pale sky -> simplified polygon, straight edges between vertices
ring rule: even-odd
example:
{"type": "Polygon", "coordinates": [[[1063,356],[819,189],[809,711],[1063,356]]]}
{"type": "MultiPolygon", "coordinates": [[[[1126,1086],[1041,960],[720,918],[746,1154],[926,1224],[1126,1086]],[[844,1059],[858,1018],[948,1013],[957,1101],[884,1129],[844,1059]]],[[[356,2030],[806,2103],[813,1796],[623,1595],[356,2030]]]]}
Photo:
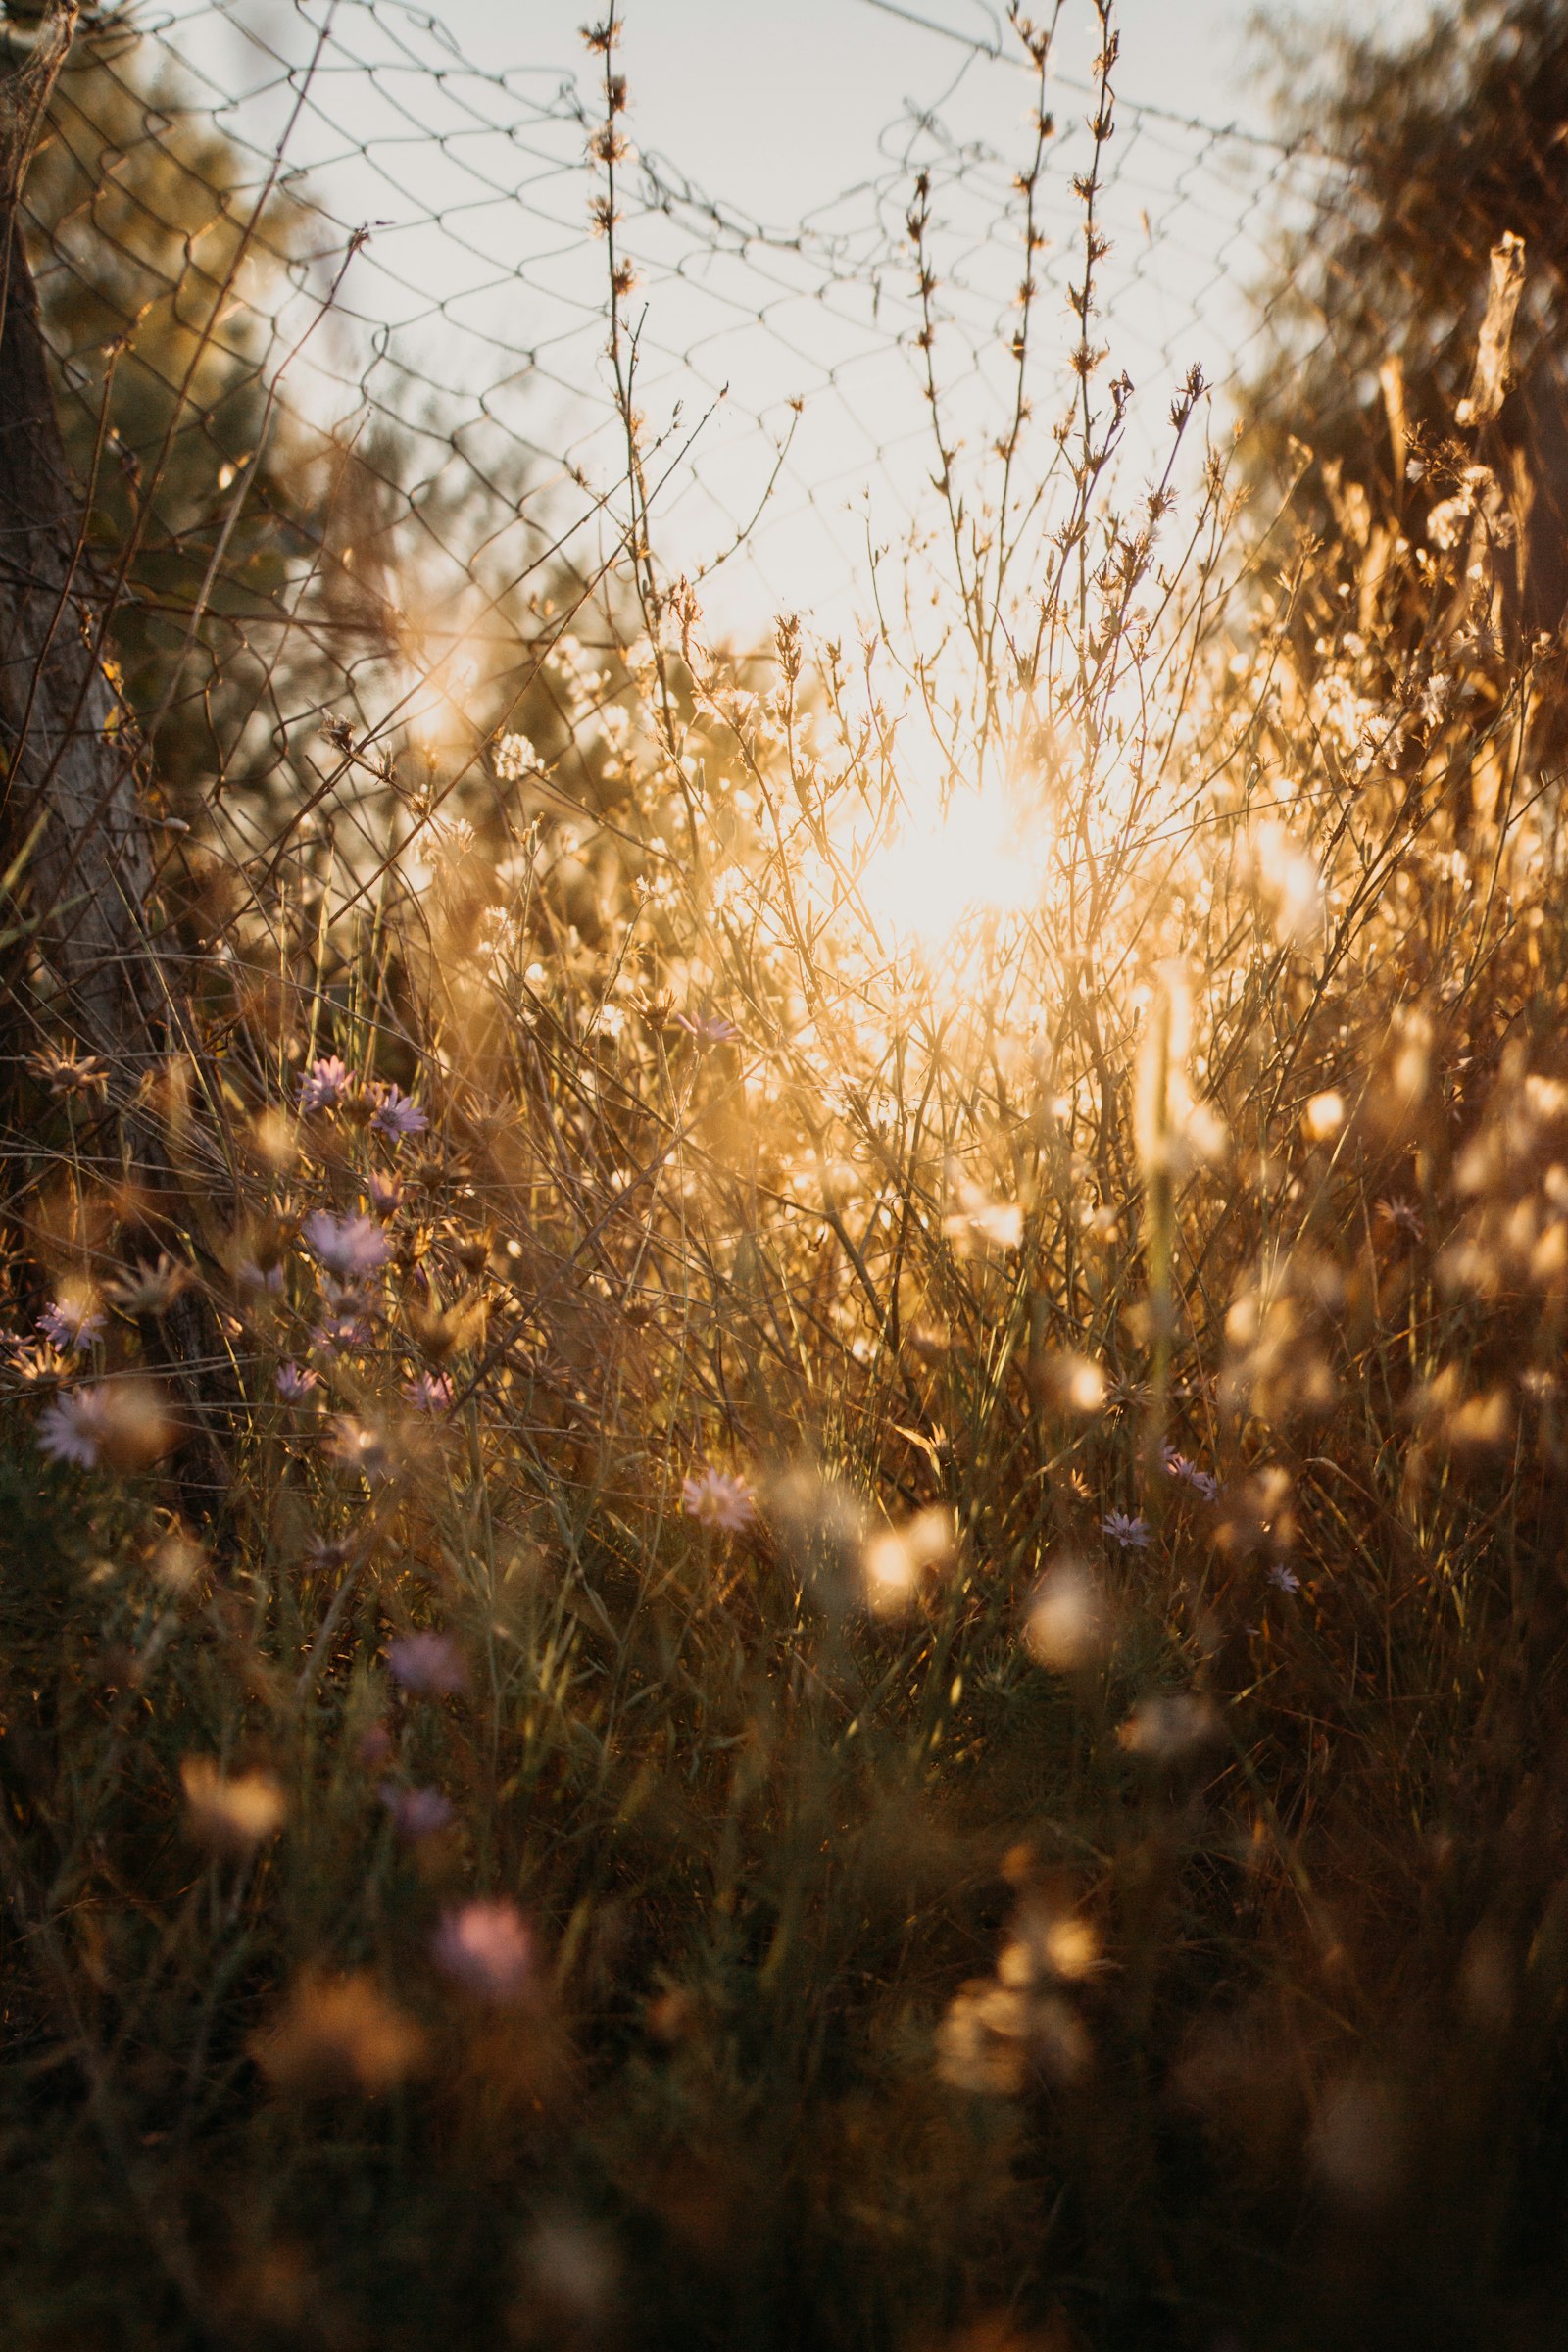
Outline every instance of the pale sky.
{"type": "MultiPolygon", "coordinates": [[[[863,611],[868,547],[894,545],[928,494],[932,448],[911,356],[912,267],[904,242],[912,115],[926,109],[941,130],[917,134],[936,163],[945,371],[961,436],[976,450],[993,438],[1020,263],[1007,180],[1028,153],[1032,77],[937,30],[1016,49],[991,0],[621,0],[631,141],[728,213],[717,231],[690,204],[650,211],[631,175],[623,246],[640,273],[640,405],[672,461],[660,489],[667,561],[697,575],[737,535],[745,551],[712,576],[733,626],[759,628],[778,610],[863,611]],[[794,437],[760,528],[748,521],[789,435],[794,437]],[[785,236],[750,237],[735,217],[785,236]]],[[[288,148],[340,226],[374,225],[338,297],[332,332],[313,338],[291,380],[297,398],[345,418],[364,388],[403,417],[431,386],[431,466],[525,450],[535,482],[580,474],[610,494],[620,447],[605,366],[604,251],[587,229],[592,183],[580,126],[553,101],[563,83],[593,81],[579,28],[607,0],[437,0],[435,22],[399,0],[174,0],[235,105],[232,122],[263,159],[290,110],[313,21],[331,30],[288,148]]],[[[1124,103],[1100,217],[1112,241],[1096,327],[1137,389],[1127,443],[1137,468],[1158,470],[1173,385],[1197,363],[1217,390],[1211,429],[1224,433],[1224,388],[1245,354],[1249,304],[1280,207],[1302,195],[1265,144],[1197,133],[1136,108],[1266,134],[1268,112],[1249,73],[1244,0],[1121,0],[1117,90],[1124,103]]],[[[1075,332],[1064,294],[1082,225],[1067,184],[1087,158],[1085,81],[1096,28],[1091,0],[1066,0],[1050,97],[1059,127],[1043,199],[1041,410],[1075,332]]],[[[1420,14],[1419,0],[1384,0],[1381,31],[1420,14]]],[[[1302,0],[1298,13],[1330,28],[1342,0],[1302,0]]]]}
{"type": "MultiPolygon", "coordinates": [[[[965,64],[962,46],[908,21],[916,15],[989,44],[1008,41],[1002,9],[978,0],[911,0],[904,17],[876,8],[870,0],[623,0],[623,61],[630,82],[635,134],[645,145],[674,159],[709,188],[767,220],[794,218],[873,169],[877,133],[907,100],[930,105],[965,64]]],[[[1242,67],[1246,0],[1121,0],[1119,85],[1128,98],[1152,101],[1214,122],[1264,120],[1242,67]]],[[[603,0],[440,0],[435,10],[466,54],[497,66],[554,64],[575,71],[583,55],[577,27],[604,13],[603,0]]],[[[999,130],[1014,128],[1027,101],[1027,85],[1010,72],[976,59],[968,69],[999,130]]],[[[1060,34],[1062,66],[1083,74],[1094,19],[1087,0],[1069,0],[1060,34]]],[[[1329,16],[1325,0],[1304,0],[1307,16],[1329,16]]]]}

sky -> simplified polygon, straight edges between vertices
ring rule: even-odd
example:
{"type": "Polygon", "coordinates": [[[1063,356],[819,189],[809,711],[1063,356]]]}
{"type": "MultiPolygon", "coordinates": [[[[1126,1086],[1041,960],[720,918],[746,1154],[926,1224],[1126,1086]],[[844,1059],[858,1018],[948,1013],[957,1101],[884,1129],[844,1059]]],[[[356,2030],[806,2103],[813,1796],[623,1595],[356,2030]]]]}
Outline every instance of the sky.
{"type": "MultiPolygon", "coordinates": [[[[1019,265],[1007,177],[1027,152],[1034,83],[993,0],[621,0],[629,136],[645,156],[776,239],[709,232],[691,206],[662,217],[639,198],[623,236],[641,276],[640,402],[670,452],[702,417],[694,453],[673,463],[661,499],[671,561],[697,574],[742,530],[786,437],[791,451],[763,518],[715,586],[736,628],[802,605],[862,610],[868,551],[906,530],[930,484],[929,421],[910,362],[912,275],[903,237],[911,116],[925,109],[943,125],[930,150],[953,167],[938,188],[948,366],[960,432],[981,448],[993,433],[1019,265]],[[814,233],[797,252],[787,238],[804,221],[814,233]]],[[[411,1],[177,0],[197,39],[223,47],[216,83],[237,96],[279,60],[304,62],[310,18],[333,25],[333,47],[290,142],[340,224],[374,225],[337,303],[339,319],[294,370],[297,395],[330,409],[335,386],[310,387],[310,369],[338,354],[337,324],[354,327],[360,354],[379,341],[436,392],[445,424],[466,415],[494,448],[527,444],[535,468],[609,486],[621,445],[605,370],[603,248],[590,237],[582,130],[550,102],[562,83],[593,77],[579,27],[609,0],[435,0],[433,32],[411,1]]],[[[1195,363],[1222,389],[1245,347],[1247,301],[1283,190],[1266,144],[1205,136],[1137,109],[1265,134],[1270,118],[1247,36],[1246,0],[1120,0],[1116,88],[1124,103],[1102,216],[1114,255],[1101,275],[1105,339],[1138,389],[1131,433],[1137,466],[1157,471],[1173,387],[1195,363]]],[[[1071,337],[1065,292],[1082,225],[1067,184],[1088,155],[1084,119],[1096,23],[1090,0],[1066,0],[1057,44],[1042,277],[1054,367],[1071,337]]],[[[262,154],[292,101],[274,74],[270,98],[246,107],[246,136],[262,154]]],[[[1299,0],[1295,13],[1329,38],[1343,0],[1299,0]]],[[[1384,0],[1377,23],[1388,33],[1417,14],[1417,0],[1384,0]]],[[[349,356],[339,382],[352,409],[363,359],[349,356]]],[[[382,396],[405,400],[388,371],[382,396]]]]}
{"type": "MultiPolygon", "coordinates": [[[[623,53],[636,135],[645,146],[676,159],[709,188],[766,220],[791,219],[861,178],[875,164],[877,133],[907,100],[930,105],[966,63],[962,45],[910,22],[917,15],[989,45],[1009,39],[1000,10],[977,0],[910,0],[906,16],[858,0],[624,0],[623,53]]],[[[1264,110],[1243,68],[1245,10],[1234,0],[1122,0],[1120,85],[1128,97],[1153,101],[1212,122],[1263,122],[1264,110]]],[[[442,1],[437,11],[467,54],[498,64],[555,62],[573,69],[582,55],[578,26],[604,0],[442,1]]],[[[1015,126],[1028,101],[1024,77],[974,59],[968,66],[999,130],[1015,126]]],[[[1064,17],[1061,54],[1083,74],[1092,10],[1079,0],[1064,17]]],[[[1327,0],[1306,0],[1306,14],[1328,18],[1327,0]]]]}

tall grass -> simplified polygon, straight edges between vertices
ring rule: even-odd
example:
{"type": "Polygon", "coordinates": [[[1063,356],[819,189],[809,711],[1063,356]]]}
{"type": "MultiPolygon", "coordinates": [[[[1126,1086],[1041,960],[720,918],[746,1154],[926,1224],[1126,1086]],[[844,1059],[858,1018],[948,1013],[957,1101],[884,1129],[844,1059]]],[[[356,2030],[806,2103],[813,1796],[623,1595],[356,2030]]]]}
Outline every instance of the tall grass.
{"type": "MultiPolygon", "coordinates": [[[[59,1037],[32,1050],[11,1195],[12,1392],[4,1523],[5,2252],[11,2342],[31,2345],[1357,2346],[1557,2341],[1568,1930],[1562,1672],[1568,1132],[1557,649],[1505,641],[1499,546],[1462,441],[1426,454],[1432,492],[1464,508],[1443,547],[1296,543],[1286,515],[1243,514],[1196,378],[1178,402],[1165,479],[1107,497],[1129,397],[1085,337],[1057,428],[1029,415],[1030,343],[1057,330],[1027,288],[1012,332],[1018,390],[985,471],[964,487],[944,395],[926,189],[913,199],[944,540],[911,555],[904,606],[853,649],[782,620],[768,665],[707,641],[697,597],[658,568],[621,260],[609,254],[627,449],[624,548],[518,715],[487,673],[412,734],[393,709],[334,715],[326,739],[360,797],[249,864],[218,824],[166,870],[170,919],[220,945],[138,1099],[59,1037]],[[225,1360],[182,1388],[159,1335],[179,1290],[206,1298],[225,1360]],[[173,1180],[151,1195],[125,1162],[129,1115],[157,1122],[173,1180]]],[[[1095,173],[1082,180],[1084,325],[1102,254],[1095,173]]],[[[608,210],[620,107],[606,32],[608,210]]],[[[1027,264],[1044,137],[1018,191],[1027,264]]]]}

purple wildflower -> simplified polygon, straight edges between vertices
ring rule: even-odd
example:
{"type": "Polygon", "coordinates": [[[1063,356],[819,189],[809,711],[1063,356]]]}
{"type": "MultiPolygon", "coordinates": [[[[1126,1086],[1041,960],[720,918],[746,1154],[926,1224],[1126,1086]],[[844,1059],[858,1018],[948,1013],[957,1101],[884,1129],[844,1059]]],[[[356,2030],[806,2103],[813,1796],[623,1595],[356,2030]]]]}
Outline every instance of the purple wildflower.
{"type": "Polygon", "coordinates": [[[51,1460],[73,1463],[89,1470],[97,1466],[109,1426],[101,1389],[89,1389],[65,1392],[41,1413],[36,1433],[39,1449],[51,1460]]]}
{"type": "Polygon", "coordinates": [[[334,1055],[318,1058],[300,1083],[299,1107],[306,1114],[334,1109],[354,1091],[357,1081],[340,1058],[334,1055]]]}
{"type": "Polygon", "coordinates": [[[389,1217],[401,1206],[405,1197],[405,1189],[401,1181],[391,1174],[372,1170],[366,1181],[372,1215],[382,1219],[389,1217]]]}
{"type": "Polygon", "coordinates": [[[756,1518],[756,1499],[749,1482],[744,1476],[730,1475],[710,1467],[683,1480],[682,1510],[712,1531],[743,1532],[756,1518]]]}
{"type": "Polygon", "coordinates": [[[368,1319],[356,1310],[352,1302],[344,1302],[341,1308],[312,1330],[313,1345],[324,1354],[337,1354],[366,1348],[371,1339],[370,1328],[368,1319]]]}
{"type": "Polygon", "coordinates": [[[535,1965],[535,1940],[516,1907],[507,1900],[476,1900],[444,1913],[432,1944],[432,1956],[439,1970],[480,1998],[499,2005],[514,2000],[524,1991],[535,1965]]]}
{"type": "Polygon", "coordinates": [[[409,1137],[424,1132],[429,1124],[425,1112],[394,1083],[377,1088],[378,1102],[370,1123],[373,1129],[396,1147],[409,1137]]]}
{"type": "Polygon", "coordinates": [[[313,1370],[302,1367],[291,1359],[280,1364],[276,1374],[276,1385],[279,1396],[287,1402],[299,1402],[318,1385],[318,1375],[313,1370]]]}
{"type": "Polygon", "coordinates": [[[450,1695],[466,1687],[467,1671],[462,1653],[450,1636],[434,1631],[422,1631],[401,1637],[390,1642],[386,1654],[387,1666],[395,1681],[415,1695],[450,1695]]]}
{"type": "Polygon", "coordinates": [[[1299,1579],[1293,1570],[1283,1564],[1275,1564],[1268,1569],[1268,1579],[1278,1590],[1289,1594],[1298,1592],[1300,1589],[1299,1579]]]}
{"type": "Polygon", "coordinates": [[[1217,1500],[1219,1492],[1218,1480],[1183,1455],[1167,1443],[1161,1449],[1163,1466],[1169,1476],[1188,1487],[1204,1500],[1211,1503],[1217,1500]]]}
{"type": "Polygon", "coordinates": [[[683,1030],[702,1045],[716,1045],[732,1042],[740,1035],[736,1025],[721,1016],[682,1013],[675,1016],[674,1026],[683,1030]]]}
{"type": "Polygon", "coordinates": [[[412,1842],[418,1842],[447,1827],[453,1816],[453,1807],[446,1794],[431,1786],[406,1789],[389,1781],[381,1784],[377,1792],[381,1802],[386,1808],[398,1833],[412,1842]]]}
{"type": "Polygon", "coordinates": [[[323,1267],[344,1282],[358,1281],[386,1264],[392,1249],[382,1229],[371,1217],[362,1214],[340,1219],[323,1210],[318,1210],[306,1219],[301,1231],[307,1244],[323,1267]]]}
{"type": "Polygon", "coordinates": [[[427,1413],[442,1411],[450,1407],[453,1399],[452,1382],[444,1375],[420,1371],[404,1386],[403,1396],[413,1410],[427,1413]]]}
{"type": "Polygon", "coordinates": [[[278,1294],[283,1290],[284,1270],[280,1262],[265,1267],[252,1259],[241,1263],[238,1269],[238,1281],[246,1288],[269,1294],[278,1294]]]}
{"type": "Polygon", "coordinates": [[[1101,1523],[1101,1530],[1105,1537],[1125,1549],[1143,1550],[1149,1545],[1151,1531],[1147,1521],[1140,1515],[1131,1515],[1112,1510],[1103,1516],[1101,1523]]]}
{"type": "Polygon", "coordinates": [[[104,1330],[105,1318],[89,1298],[68,1296],[53,1302],[37,1320],[36,1328],[51,1345],[63,1350],[77,1352],[85,1351],[104,1330]]]}

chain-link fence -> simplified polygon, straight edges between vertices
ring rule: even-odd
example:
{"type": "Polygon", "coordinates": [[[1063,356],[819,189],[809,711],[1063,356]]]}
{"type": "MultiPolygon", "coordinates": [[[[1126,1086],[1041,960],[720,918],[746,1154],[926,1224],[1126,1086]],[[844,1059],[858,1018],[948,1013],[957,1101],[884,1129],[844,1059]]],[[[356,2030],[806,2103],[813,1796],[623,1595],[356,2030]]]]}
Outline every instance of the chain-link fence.
{"type": "MultiPolygon", "coordinates": [[[[624,531],[625,425],[607,355],[608,275],[592,72],[478,69],[432,15],[387,0],[260,10],[200,4],[108,16],[79,34],[27,192],[35,267],[69,405],[73,457],[94,482],[99,537],[130,557],[132,700],[177,788],[274,781],[298,724],[360,699],[356,721],[382,727],[458,698],[498,626],[513,663],[550,630],[563,576],[595,576],[624,531]]],[[[648,514],[666,567],[697,582],[711,631],[759,640],[777,612],[800,609],[832,634],[869,611],[879,559],[919,535],[935,462],[908,208],[925,174],[937,377],[961,436],[981,448],[1011,397],[1021,259],[1014,157],[964,133],[940,112],[905,113],[882,131],[874,175],[798,222],[751,220],[663,158],[628,149],[615,174],[626,349],[647,440],[648,514]]],[[[1254,302],[1273,237],[1320,192],[1324,164],[1314,152],[1119,101],[1100,165],[1104,235],[1093,331],[1134,385],[1123,468],[1155,467],[1171,393],[1196,363],[1222,398],[1268,329],[1254,302]]],[[[1054,126],[1038,205],[1040,311],[1028,390],[1041,446],[1072,386],[1070,302],[1080,175],[1096,148],[1087,89],[1051,86],[1054,126]]],[[[979,74],[1017,76],[1024,55],[974,55],[979,74]]]]}

